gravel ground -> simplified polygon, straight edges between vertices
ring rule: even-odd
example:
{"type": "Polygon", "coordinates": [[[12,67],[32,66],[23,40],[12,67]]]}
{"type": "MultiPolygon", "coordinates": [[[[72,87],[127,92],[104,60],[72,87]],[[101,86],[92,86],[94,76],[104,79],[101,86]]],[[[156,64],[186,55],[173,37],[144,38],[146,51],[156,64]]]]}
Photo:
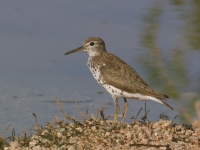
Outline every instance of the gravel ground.
{"type": "Polygon", "coordinates": [[[72,123],[65,123],[69,118],[64,121],[57,118],[56,121],[48,123],[43,129],[38,125],[35,129],[37,133],[28,137],[16,138],[15,141],[10,142],[9,146],[5,147],[5,150],[22,150],[20,149],[29,150],[66,150],[64,149],[73,150],[92,149],[99,150],[103,149],[110,150],[118,149],[127,150],[142,150],[146,149],[151,150],[158,149],[163,150],[167,149],[168,150],[174,149],[179,150],[191,149],[195,150],[200,149],[200,121],[193,121],[192,125],[184,124],[174,124],[169,120],[160,120],[154,123],[150,122],[145,122],[135,121],[131,124],[124,124],[121,128],[119,122],[115,129],[109,130],[108,129],[112,122],[108,120],[104,120],[97,118],[93,117],[89,119],[85,119],[82,123],[75,120],[71,118],[72,123]]]}
{"type": "Polygon", "coordinates": [[[35,118],[36,123],[35,132],[36,133],[27,137],[25,133],[23,137],[11,137],[11,142],[6,144],[5,139],[0,137],[0,150],[2,147],[6,150],[74,150],[81,150],[85,149],[90,150],[114,150],[118,149],[125,150],[169,150],[186,150],[191,149],[196,150],[200,150],[200,120],[196,120],[192,121],[192,124],[173,124],[173,122],[166,117],[164,117],[156,122],[153,123],[145,120],[148,118],[143,119],[143,121],[139,121],[135,120],[132,124],[123,124],[117,123],[114,129],[111,129],[112,121],[104,119],[103,111],[99,111],[101,118],[87,115],[87,114],[81,113],[84,120],[82,123],[68,116],[62,109],[62,105],[57,99],[57,104],[60,111],[65,117],[64,121],[55,116],[55,120],[47,123],[46,127],[41,127],[37,121],[37,118],[35,114],[33,114],[35,118]]]}

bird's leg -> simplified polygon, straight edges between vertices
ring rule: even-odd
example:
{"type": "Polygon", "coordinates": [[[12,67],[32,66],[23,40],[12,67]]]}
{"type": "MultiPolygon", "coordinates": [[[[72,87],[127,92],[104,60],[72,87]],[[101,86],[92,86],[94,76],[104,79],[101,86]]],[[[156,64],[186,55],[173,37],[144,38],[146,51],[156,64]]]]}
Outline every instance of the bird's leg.
{"type": "Polygon", "coordinates": [[[114,127],[117,121],[117,118],[120,111],[120,107],[119,106],[117,97],[113,96],[112,96],[115,104],[116,106],[116,110],[113,121],[112,126],[113,127],[114,127]]]}
{"type": "Polygon", "coordinates": [[[120,124],[122,126],[124,122],[125,116],[126,118],[126,113],[128,109],[128,104],[126,98],[124,98],[124,108],[122,118],[120,124]]]}

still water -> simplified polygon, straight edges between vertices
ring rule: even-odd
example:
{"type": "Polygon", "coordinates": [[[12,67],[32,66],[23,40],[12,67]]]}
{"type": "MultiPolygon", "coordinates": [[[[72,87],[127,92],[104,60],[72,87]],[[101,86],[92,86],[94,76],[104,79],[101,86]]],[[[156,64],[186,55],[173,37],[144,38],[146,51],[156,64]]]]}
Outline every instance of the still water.
{"type": "MultiPolygon", "coordinates": [[[[23,128],[29,133],[35,124],[33,113],[37,115],[38,122],[43,125],[50,121],[56,116],[63,118],[55,102],[57,96],[61,101],[64,111],[75,118],[81,119],[80,112],[84,112],[88,110],[89,114],[95,114],[99,108],[103,108],[106,116],[115,113],[115,107],[111,97],[93,78],[86,65],[88,56],[84,52],[66,56],[65,57],[64,53],[81,45],[85,39],[91,36],[98,36],[104,39],[108,51],[114,53],[131,65],[150,86],[159,91],[170,96],[168,103],[176,109],[173,111],[164,106],[154,102],[147,102],[148,115],[148,119],[152,121],[158,120],[160,114],[168,115],[171,120],[178,114],[180,116],[174,121],[179,122],[188,122],[193,118],[199,117],[195,110],[196,103],[200,100],[199,96],[200,86],[200,20],[199,12],[200,8],[198,1],[187,2],[180,0],[173,0],[163,1],[155,0],[122,2],[124,1],[111,1],[107,2],[99,1],[53,1],[55,0],[41,1],[37,0],[33,1],[22,0],[18,1],[0,1],[0,4],[0,87],[0,135],[10,123],[9,132],[14,128],[17,133],[21,133],[23,128]]],[[[139,101],[129,100],[129,105],[128,116],[132,116],[136,115],[140,108],[143,108],[138,120],[144,115],[144,102],[139,101]]],[[[123,100],[119,104],[123,109],[123,100]]],[[[131,118],[125,121],[132,122],[131,118]]]]}

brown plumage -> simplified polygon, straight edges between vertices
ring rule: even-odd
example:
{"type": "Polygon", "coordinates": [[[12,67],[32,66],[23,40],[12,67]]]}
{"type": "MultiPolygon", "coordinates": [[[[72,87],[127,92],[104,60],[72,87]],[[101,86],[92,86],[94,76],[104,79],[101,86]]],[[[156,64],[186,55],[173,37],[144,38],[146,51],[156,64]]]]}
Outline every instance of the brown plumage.
{"type": "Polygon", "coordinates": [[[132,67],[116,56],[112,54],[107,52],[106,49],[104,41],[101,38],[97,37],[91,37],[86,40],[82,46],[66,53],[66,55],[72,53],[80,51],[87,51],[89,55],[88,62],[88,66],[94,77],[98,82],[100,84],[111,94],[116,105],[116,115],[115,113],[113,124],[115,124],[119,111],[118,99],[116,99],[120,97],[124,98],[125,105],[125,109],[123,114],[122,121],[123,122],[128,106],[126,99],[127,98],[145,100],[152,100],[160,103],[165,105],[171,109],[174,109],[165,102],[165,98],[168,98],[168,96],[164,94],[158,92],[152,89],[137,73],[132,67]]]}

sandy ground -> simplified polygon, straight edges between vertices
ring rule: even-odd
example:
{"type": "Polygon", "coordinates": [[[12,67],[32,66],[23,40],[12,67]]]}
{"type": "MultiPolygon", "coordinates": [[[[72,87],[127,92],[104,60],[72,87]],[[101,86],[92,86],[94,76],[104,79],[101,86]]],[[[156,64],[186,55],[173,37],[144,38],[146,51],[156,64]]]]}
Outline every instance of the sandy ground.
{"type": "Polygon", "coordinates": [[[112,121],[108,120],[104,120],[97,118],[93,117],[87,120],[86,118],[83,122],[79,122],[71,118],[72,123],[66,123],[66,119],[65,121],[57,119],[57,121],[48,123],[43,129],[38,125],[36,128],[36,134],[30,136],[25,138],[19,138],[9,143],[9,146],[5,147],[5,150],[19,150],[23,149],[28,150],[36,150],[49,149],[62,150],[66,149],[73,150],[92,149],[101,150],[105,149],[110,150],[114,149],[133,150],[142,150],[146,149],[151,150],[157,149],[166,150],[164,149],[171,150],[177,149],[175,150],[191,149],[195,150],[200,149],[200,121],[193,121],[192,125],[186,124],[174,124],[169,120],[160,120],[154,123],[150,122],[143,122],[135,121],[131,124],[125,124],[122,126],[118,123],[114,129],[110,129],[112,121]]]}

